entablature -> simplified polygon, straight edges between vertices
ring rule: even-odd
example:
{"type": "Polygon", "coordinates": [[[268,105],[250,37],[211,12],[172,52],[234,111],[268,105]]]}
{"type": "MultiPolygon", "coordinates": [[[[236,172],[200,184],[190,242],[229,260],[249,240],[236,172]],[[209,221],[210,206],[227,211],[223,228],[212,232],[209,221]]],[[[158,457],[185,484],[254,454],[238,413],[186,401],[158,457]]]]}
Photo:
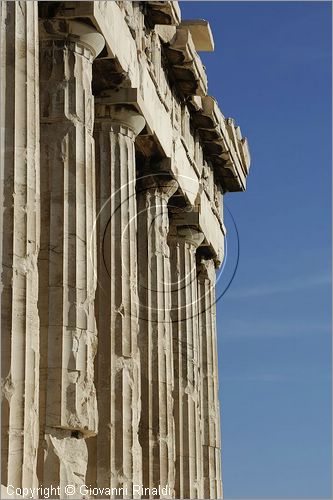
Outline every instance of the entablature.
{"type": "Polygon", "coordinates": [[[153,25],[179,25],[181,18],[181,14],[178,2],[174,1],[145,1],[146,7],[146,16],[149,17],[153,25]]]}

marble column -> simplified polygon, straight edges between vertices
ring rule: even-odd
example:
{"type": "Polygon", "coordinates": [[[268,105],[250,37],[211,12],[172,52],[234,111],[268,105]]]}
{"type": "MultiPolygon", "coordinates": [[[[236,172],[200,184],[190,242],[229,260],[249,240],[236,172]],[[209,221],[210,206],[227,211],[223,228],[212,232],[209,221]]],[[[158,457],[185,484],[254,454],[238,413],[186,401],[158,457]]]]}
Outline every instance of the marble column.
{"type": "Polygon", "coordinates": [[[41,383],[40,400],[41,410],[41,453],[39,459],[39,478],[44,486],[61,484],[61,498],[66,497],[62,487],[66,484],[80,485],[84,483],[87,464],[87,450],[85,439],[96,434],[98,422],[97,405],[94,381],[94,361],[97,345],[97,333],[94,310],[95,291],[96,245],[93,230],[96,212],[93,126],[94,116],[94,104],[91,87],[92,73],[92,62],[104,46],[104,38],[88,25],[72,21],[46,20],[40,22],[40,61],[41,119],[41,233],[41,249],[38,263],[40,276],[39,295],[39,304],[41,327],[41,383]]]}
{"type": "Polygon", "coordinates": [[[143,458],[143,473],[142,482],[145,488],[163,488],[166,499],[174,496],[175,467],[174,463],[175,443],[173,409],[173,365],[172,326],[170,314],[171,304],[171,283],[170,252],[167,240],[169,229],[168,200],[177,189],[179,183],[162,173],[158,175],[144,175],[140,180],[138,187],[138,226],[139,274],[140,326],[139,343],[141,362],[141,402],[142,406],[139,435],[143,458]]]}
{"type": "Polygon", "coordinates": [[[138,438],[138,431],[141,406],[140,389],[140,359],[138,347],[138,325],[137,262],[137,224],[135,138],[144,126],[144,119],[130,107],[108,105],[108,99],[104,97],[96,105],[96,165],[98,181],[98,214],[97,223],[98,245],[98,275],[97,306],[96,310],[99,334],[98,379],[97,383],[100,423],[96,446],[96,482],[99,487],[115,488],[112,497],[128,498],[139,497],[133,490],[133,484],[141,485],[142,481],[142,453],[138,438]]]}
{"type": "Polygon", "coordinates": [[[3,1],[0,6],[1,40],[1,76],[0,81],[1,131],[0,142],[2,207],[0,220],[1,230],[1,353],[2,399],[1,479],[4,485],[33,488],[38,486],[36,471],[38,440],[39,344],[39,322],[37,305],[38,295],[38,280],[37,263],[40,233],[40,204],[39,181],[40,170],[39,151],[39,94],[38,71],[38,17],[37,2],[11,2],[3,1]]]}
{"type": "Polygon", "coordinates": [[[218,370],[217,347],[215,289],[216,275],[214,261],[211,259],[201,259],[198,266],[198,282],[199,322],[201,380],[201,412],[202,434],[203,460],[203,498],[222,498],[221,463],[220,418],[219,398],[218,389],[218,370]]]}
{"type": "Polygon", "coordinates": [[[170,238],[172,281],[172,305],[171,314],[173,330],[173,346],[175,386],[174,391],[174,409],[176,444],[176,473],[175,490],[176,498],[202,498],[202,453],[200,411],[199,337],[198,322],[197,274],[196,267],[196,250],[203,239],[203,234],[192,227],[173,226],[170,238]]]}

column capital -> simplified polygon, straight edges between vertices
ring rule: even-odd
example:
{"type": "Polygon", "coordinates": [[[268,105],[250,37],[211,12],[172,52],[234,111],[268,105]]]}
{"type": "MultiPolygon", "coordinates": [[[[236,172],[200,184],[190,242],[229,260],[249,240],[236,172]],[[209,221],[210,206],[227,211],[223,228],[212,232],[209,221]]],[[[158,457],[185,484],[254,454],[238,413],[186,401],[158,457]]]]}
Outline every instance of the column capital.
{"type": "Polygon", "coordinates": [[[175,226],[171,227],[170,238],[175,240],[187,242],[195,248],[198,248],[204,239],[204,235],[201,231],[194,227],[190,226],[175,226]]]}
{"type": "Polygon", "coordinates": [[[212,282],[210,283],[215,283],[216,273],[216,271],[214,259],[209,259],[201,258],[198,263],[198,271],[199,269],[198,279],[200,280],[201,277],[206,278],[206,277],[212,282]]]}
{"type": "Polygon", "coordinates": [[[99,98],[95,98],[95,121],[102,123],[106,122],[125,127],[131,129],[136,137],[145,126],[145,119],[137,110],[130,106],[113,104],[112,102],[108,102],[107,97],[101,97],[99,98]]]}
{"type": "Polygon", "coordinates": [[[168,173],[164,172],[159,172],[149,173],[146,169],[138,179],[137,178],[139,192],[142,193],[148,192],[159,196],[165,200],[168,201],[171,196],[177,191],[179,185],[177,181],[171,177],[168,173]]]}
{"type": "Polygon", "coordinates": [[[39,30],[41,39],[46,40],[62,40],[66,42],[71,42],[86,48],[91,52],[93,59],[97,57],[104,47],[105,43],[105,38],[92,27],[84,23],[70,20],[56,19],[45,19],[39,21],[39,30]]]}

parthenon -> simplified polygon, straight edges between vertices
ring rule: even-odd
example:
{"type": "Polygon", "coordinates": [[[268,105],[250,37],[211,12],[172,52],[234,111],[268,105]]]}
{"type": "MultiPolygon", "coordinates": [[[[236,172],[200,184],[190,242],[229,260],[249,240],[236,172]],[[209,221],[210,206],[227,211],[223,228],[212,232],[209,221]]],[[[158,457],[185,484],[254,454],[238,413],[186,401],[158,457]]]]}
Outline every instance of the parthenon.
{"type": "Polygon", "coordinates": [[[216,270],[223,261],[225,236],[223,197],[227,192],[244,191],[251,161],[247,141],[233,119],[224,117],[215,99],[208,94],[207,76],[198,52],[215,50],[209,22],[201,20],[183,20],[177,1],[1,1],[1,255],[2,485],[12,497],[47,498],[46,490],[52,487],[51,498],[222,498],[220,418],[218,379],[215,285],[216,270]]]}

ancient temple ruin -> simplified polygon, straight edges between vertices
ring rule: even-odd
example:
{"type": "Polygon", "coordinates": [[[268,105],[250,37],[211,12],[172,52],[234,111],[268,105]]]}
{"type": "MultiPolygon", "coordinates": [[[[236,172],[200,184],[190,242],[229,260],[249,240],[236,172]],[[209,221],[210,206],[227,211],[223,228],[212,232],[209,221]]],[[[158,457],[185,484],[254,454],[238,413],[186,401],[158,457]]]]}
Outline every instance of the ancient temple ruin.
{"type": "Polygon", "coordinates": [[[46,488],[55,488],[52,498],[222,498],[220,419],[218,392],[215,274],[224,257],[223,195],[228,192],[245,190],[250,158],[246,140],[232,118],[225,118],[213,97],[208,94],[207,75],[198,53],[215,49],[208,22],[182,20],[178,2],[164,1],[1,2],[1,180],[2,282],[1,311],[2,411],[2,485],[25,496],[28,488],[34,498],[46,497],[46,488]],[[65,487],[73,485],[75,494],[65,487]]]}

